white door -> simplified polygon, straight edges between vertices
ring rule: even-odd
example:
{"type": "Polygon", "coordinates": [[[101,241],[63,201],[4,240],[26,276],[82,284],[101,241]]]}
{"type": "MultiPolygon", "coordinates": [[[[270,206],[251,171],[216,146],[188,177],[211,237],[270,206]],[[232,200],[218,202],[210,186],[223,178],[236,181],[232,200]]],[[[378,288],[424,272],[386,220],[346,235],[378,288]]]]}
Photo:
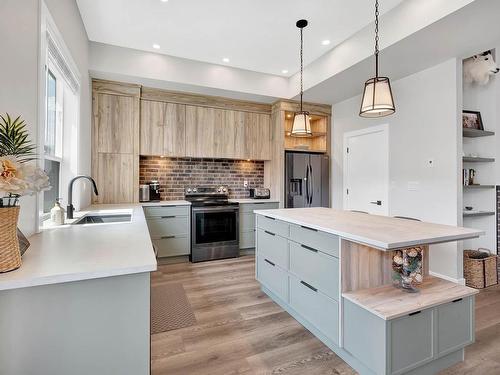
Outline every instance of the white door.
{"type": "Polygon", "coordinates": [[[358,131],[349,132],[344,134],[344,209],[349,210],[357,210],[380,215],[389,215],[388,201],[389,189],[389,159],[388,155],[389,139],[388,125],[382,125],[358,131]]]}

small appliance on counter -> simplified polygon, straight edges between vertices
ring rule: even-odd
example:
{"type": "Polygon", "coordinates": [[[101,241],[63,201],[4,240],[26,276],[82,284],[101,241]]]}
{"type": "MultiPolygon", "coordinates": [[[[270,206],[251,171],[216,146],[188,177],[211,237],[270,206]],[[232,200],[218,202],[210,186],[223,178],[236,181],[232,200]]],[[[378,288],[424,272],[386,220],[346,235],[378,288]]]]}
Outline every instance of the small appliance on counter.
{"type": "Polygon", "coordinates": [[[139,201],[142,202],[148,202],[150,199],[150,186],[147,184],[143,184],[139,186],[139,201]]]}
{"type": "Polygon", "coordinates": [[[149,201],[160,201],[160,185],[158,181],[156,180],[152,180],[149,184],[149,201]]]}
{"type": "Polygon", "coordinates": [[[250,198],[257,199],[270,199],[270,189],[268,188],[250,188],[250,198]]]}

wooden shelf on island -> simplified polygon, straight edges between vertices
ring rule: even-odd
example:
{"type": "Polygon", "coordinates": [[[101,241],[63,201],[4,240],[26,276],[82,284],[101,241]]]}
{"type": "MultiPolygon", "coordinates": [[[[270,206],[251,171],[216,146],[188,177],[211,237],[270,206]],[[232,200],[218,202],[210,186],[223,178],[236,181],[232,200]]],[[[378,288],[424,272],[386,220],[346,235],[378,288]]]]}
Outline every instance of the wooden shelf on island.
{"type": "Polygon", "coordinates": [[[470,212],[464,211],[463,213],[463,217],[475,217],[490,216],[495,215],[495,212],[491,211],[476,211],[470,212]]]}
{"type": "Polygon", "coordinates": [[[495,188],[495,185],[488,185],[474,184],[472,185],[463,185],[464,189],[490,189],[495,188]]]}
{"type": "Polygon", "coordinates": [[[463,128],[463,137],[472,138],[483,137],[488,136],[492,136],[496,133],[491,131],[481,130],[475,129],[463,128]]]}
{"type": "Polygon", "coordinates": [[[463,162],[494,162],[495,160],[494,158],[478,157],[463,156],[463,162]]]}
{"type": "Polygon", "coordinates": [[[378,287],[364,289],[343,293],[343,297],[369,311],[383,319],[388,320],[403,316],[421,310],[439,305],[476,294],[477,290],[436,277],[430,276],[426,276],[422,284],[418,285],[419,293],[407,293],[391,285],[385,285],[378,287]]]}

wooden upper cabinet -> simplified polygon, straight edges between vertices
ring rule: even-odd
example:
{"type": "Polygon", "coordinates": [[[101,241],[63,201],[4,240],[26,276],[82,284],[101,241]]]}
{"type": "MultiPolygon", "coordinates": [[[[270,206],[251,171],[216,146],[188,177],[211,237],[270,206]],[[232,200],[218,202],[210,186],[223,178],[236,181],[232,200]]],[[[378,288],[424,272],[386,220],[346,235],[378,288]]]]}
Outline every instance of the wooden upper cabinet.
{"type": "Polygon", "coordinates": [[[131,141],[135,138],[136,127],[135,104],[136,98],[125,96],[98,93],[97,96],[97,123],[94,129],[98,131],[96,152],[113,153],[134,153],[134,142],[131,141]]]}
{"type": "Polygon", "coordinates": [[[186,155],[185,145],[186,143],[186,116],[185,105],[146,100],[141,100],[140,155],[159,155],[181,157],[186,155]]]}
{"type": "Polygon", "coordinates": [[[196,106],[186,106],[186,155],[193,157],[204,157],[265,160],[270,159],[270,116],[265,114],[196,106]]]}

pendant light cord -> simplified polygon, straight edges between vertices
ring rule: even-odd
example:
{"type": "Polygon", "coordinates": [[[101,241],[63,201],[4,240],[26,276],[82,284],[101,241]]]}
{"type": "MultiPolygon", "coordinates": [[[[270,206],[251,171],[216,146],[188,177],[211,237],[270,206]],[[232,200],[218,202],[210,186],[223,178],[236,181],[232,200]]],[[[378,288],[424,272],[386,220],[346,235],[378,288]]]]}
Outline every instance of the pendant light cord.
{"type": "Polygon", "coordinates": [[[303,28],[300,28],[300,40],[301,44],[300,51],[300,110],[302,113],[303,109],[303,28]]]}
{"type": "Polygon", "coordinates": [[[375,45],[376,73],[376,78],[378,78],[379,74],[378,64],[379,46],[379,4],[378,0],[376,0],[375,5],[375,45]]]}

